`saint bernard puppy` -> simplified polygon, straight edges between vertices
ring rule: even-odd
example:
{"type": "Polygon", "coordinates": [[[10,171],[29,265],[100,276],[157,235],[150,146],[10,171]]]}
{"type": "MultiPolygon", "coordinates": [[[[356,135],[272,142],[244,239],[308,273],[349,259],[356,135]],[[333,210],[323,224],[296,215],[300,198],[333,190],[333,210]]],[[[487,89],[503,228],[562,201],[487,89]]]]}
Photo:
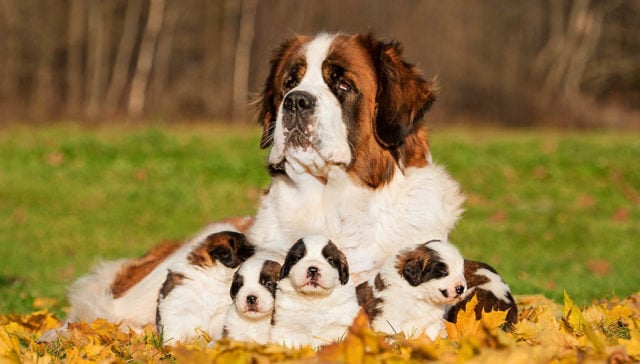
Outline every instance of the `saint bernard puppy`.
{"type": "Polygon", "coordinates": [[[464,265],[464,275],[467,282],[467,291],[465,292],[463,300],[451,307],[447,315],[447,320],[455,323],[457,320],[457,315],[460,310],[465,308],[468,301],[476,294],[478,302],[475,308],[476,319],[481,319],[482,312],[501,311],[507,311],[506,322],[511,325],[515,324],[518,319],[518,313],[517,306],[508,286],[494,268],[485,263],[469,260],[465,260],[464,265]]]}
{"type": "Polygon", "coordinates": [[[298,240],[290,249],[281,270],[276,293],[275,307],[270,342],[291,347],[298,347],[309,345],[314,348],[334,342],[343,338],[359,311],[355,287],[350,279],[348,266],[346,258],[333,242],[322,236],[314,235],[298,240]]]}
{"type": "Polygon", "coordinates": [[[245,231],[254,220],[248,217],[228,219],[208,226],[191,239],[183,243],[165,243],[156,246],[141,258],[120,260],[104,262],[96,266],[92,272],[76,280],[69,289],[69,299],[71,306],[71,311],[67,319],[60,328],[48,331],[39,339],[44,342],[50,341],[66,331],[68,322],[91,322],[98,318],[103,318],[111,322],[120,323],[123,330],[131,329],[138,332],[148,325],[154,325],[156,321],[158,298],[161,288],[167,293],[172,281],[180,281],[179,275],[190,262],[203,265],[203,270],[208,269],[206,265],[220,258],[222,264],[237,265],[247,256],[252,247],[246,244],[246,240],[238,239],[239,244],[218,250],[206,251],[206,247],[217,241],[225,245],[225,241],[211,238],[212,234],[222,231],[245,231]],[[205,253],[223,254],[207,257],[205,253]],[[175,273],[167,277],[170,269],[175,273]]]}
{"type": "Polygon", "coordinates": [[[445,240],[461,214],[464,198],[458,185],[443,168],[432,162],[423,116],[435,100],[437,88],[434,81],[425,80],[418,69],[405,61],[398,43],[381,41],[370,35],[320,34],[314,37],[296,36],[286,41],[276,50],[259,102],[259,119],[263,127],[261,148],[269,148],[268,165],[271,176],[271,184],[259,207],[255,222],[247,233],[254,244],[286,252],[300,236],[322,235],[337,243],[348,259],[354,281],[360,283],[370,278],[388,257],[396,254],[399,249],[432,239],[445,240]]]}
{"type": "Polygon", "coordinates": [[[268,259],[252,257],[241,265],[234,275],[230,291],[230,296],[233,301],[226,314],[222,336],[235,340],[265,344],[269,342],[273,314],[276,290],[281,268],[281,263],[268,259]]]}
{"type": "Polygon", "coordinates": [[[466,288],[464,273],[464,258],[452,244],[438,240],[434,240],[404,250],[387,260],[377,275],[357,287],[358,300],[370,319],[372,328],[376,331],[391,334],[402,332],[410,338],[425,334],[433,340],[439,336],[446,336],[443,323],[447,307],[461,300],[466,288]]]}
{"type": "Polygon", "coordinates": [[[232,302],[228,294],[235,270],[239,265],[254,254],[254,246],[247,241],[244,234],[230,231],[224,231],[210,235],[190,253],[184,261],[178,261],[168,267],[168,273],[159,293],[156,316],[156,323],[165,343],[171,343],[189,341],[205,332],[210,338],[219,338],[222,333],[225,315],[232,302]]]}

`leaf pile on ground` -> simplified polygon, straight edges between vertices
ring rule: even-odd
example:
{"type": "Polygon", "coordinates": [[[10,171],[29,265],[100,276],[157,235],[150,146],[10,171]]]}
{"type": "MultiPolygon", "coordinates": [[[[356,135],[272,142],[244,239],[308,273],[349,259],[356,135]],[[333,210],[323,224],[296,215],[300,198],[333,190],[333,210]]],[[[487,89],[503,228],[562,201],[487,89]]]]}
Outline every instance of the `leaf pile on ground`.
{"type": "Polygon", "coordinates": [[[366,316],[361,312],[343,340],[314,350],[309,347],[293,350],[275,344],[263,345],[222,340],[210,345],[206,336],[185,344],[163,345],[161,337],[150,327],[138,334],[119,329],[118,325],[99,319],[92,323],[71,324],[68,334],[50,343],[39,343],[38,339],[44,331],[57,327],[61,322],[50,312],[40,311],[27,315],[0,315],[0,362],[43,363],[64,361],[68,363],[103,362],[254,362],[258,363],[281,362],[301,362],[390,363],[434,361],[445,362],[503,362],[516,363],[547,362],[568,363],[593,361],[619,363],[640,361],[640,292],[625,299],[614,298],[597,302],[581,308],[565,293],[563,306],[542,296],[520,296],[516,298],[520,309],[518,323],[507,328],[504,323],[505,313],[493,312],[484,314],[481,320],[476,320],[473,308],[477,301],[471,300],[464,311],[460,312],[456,324],[446,323],[448,338],[432,340],[425,336],[407,337],[403,334],[387,336],[374,333],[368,325],[366,316]]]}

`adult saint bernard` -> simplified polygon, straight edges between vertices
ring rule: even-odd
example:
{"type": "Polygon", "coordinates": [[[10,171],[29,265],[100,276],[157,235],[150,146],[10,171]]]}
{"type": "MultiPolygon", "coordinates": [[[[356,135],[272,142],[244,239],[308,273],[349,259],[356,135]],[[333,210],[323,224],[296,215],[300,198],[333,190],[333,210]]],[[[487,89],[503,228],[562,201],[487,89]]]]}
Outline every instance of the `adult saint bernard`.
{"type": "Polygon", "coordinates": [[[461,214],[464,197],[457,184],[444,169],[432,162],[423,115],[435,101],[437,88],[434,81],[425,80],[417,68],[404,60],[399,43],[381,41],[370,35],[323,34],[312,37],[297,36],[285,41],[274,54],[269,73],[259,102],[259,118],[263,128],[261,148],[269,148],[268,163],[272,179],[269,189],[262,200],[254,223],[247,233],[252,243],[286,253],[292,243],[304,236],[320,234],[335,242],[347,257],[355,284],[370,278],[387,258],[396,254],[402,248],[433,239],[445,240],[461,214]]]}

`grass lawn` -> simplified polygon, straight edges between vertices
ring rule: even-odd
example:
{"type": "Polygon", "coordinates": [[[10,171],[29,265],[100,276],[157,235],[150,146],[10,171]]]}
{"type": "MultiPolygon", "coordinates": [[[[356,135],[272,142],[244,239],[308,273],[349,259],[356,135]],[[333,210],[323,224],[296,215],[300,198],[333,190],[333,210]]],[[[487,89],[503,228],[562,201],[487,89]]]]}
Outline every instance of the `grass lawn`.
{"type": "MultiPolygon", "coordinates": [[[[200,124],[172,126],[103,126],[86,129],[73,124],[34,128],[13,126],[0,130],[0,313],[27,313],[46,306],[61,315],[66,307],[65,288],[78,276],[86,273],[97,260],[139,256],[157,242],[187,238],[208,222],[228,216],[252,214],[268,178],[264,168],[265,151],[259,151],[259,127],[232,128],[200,124]]],[[[451,237],[467,257],[488,262],[501,273],[515,294],[542,294],[559,301],[565,289],[580,304],[612,296],[624,297],[640,289],[640,133],[564,133],[540,130],[507,131],[454,128],[432,130],[431,143],[434,159],[447,167],[468,195],[466,212],[451,237]]]]}

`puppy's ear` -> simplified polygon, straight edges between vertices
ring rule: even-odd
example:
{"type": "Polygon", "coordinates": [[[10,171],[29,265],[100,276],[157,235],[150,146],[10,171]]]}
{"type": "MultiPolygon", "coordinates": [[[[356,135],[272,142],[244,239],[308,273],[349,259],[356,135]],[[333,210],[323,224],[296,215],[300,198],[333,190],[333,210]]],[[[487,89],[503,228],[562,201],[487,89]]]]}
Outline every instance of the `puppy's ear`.
{"type": "Polygon", "coordinates": [[[254,254],[255,248],[247,239],[245,235],[237,232],[227,231],[215,233],[207,237],[210,248],[208,252],[212,259],[220,262],[227,267],[232,268],[236,268],[243,262],[254,254]]]}
{"type": "Polygon", "coordinates": [[[373,56],[373,62],[376,69],[378,81],[378,90],[376,100],[376,115],[374,128],[376,138],[381,145],[387,148],[393,148],[402,144],[406,136],[411,133],[415,125],[436,99],[437,87],[435,81],[426,81],[417,68],[403,59],[401,46],[397,41],[383,42],[375,39],[372,34],[359,35],[361,44],[368,48],[373,56]]]}
{"type": "Polygon", "coordinates": [[[275,261],[269,260],[265,260],[262,267],[260,275],[260,284],[264,286],[271,294],[274,298],[276,292],[278,279],[280,274],[281,269],[281,265],[275,261]]]}
{"type": "Polygon", "coordinates": [[[332,266],[338,270],[339,274],[339,279],[342,285],[345,285],[349,280],[349,270],[348,263],[346,257],[338,248],[333,242],[329,241],[325,246],[322,251],[322,253],[325,258],[330,264],[332,266]]]}
{"type": "Polygon", "coordinates": [[[236,300],[235,299],[240,289],[242,288],[243,284],[243,276],[241,275],[236,271],[233,278],[232,284],[230,288],[230,295],[232,300],[236,300]]]}
{"type": "Polygon", "coordinates": [[[299,239],[289,250],[286,257],[280,272],[279,281],[289,276],[290,271],[292,267],[306,255],[306,247],[303,239],[299,239]]]}
{"type": "Polygon", "coordinates": [[[423,273],[423,263],[421,259],[407,259],[404,263],[402,270],[402,277],[412,286],[417,286],[422,283],[423,273]]]}

